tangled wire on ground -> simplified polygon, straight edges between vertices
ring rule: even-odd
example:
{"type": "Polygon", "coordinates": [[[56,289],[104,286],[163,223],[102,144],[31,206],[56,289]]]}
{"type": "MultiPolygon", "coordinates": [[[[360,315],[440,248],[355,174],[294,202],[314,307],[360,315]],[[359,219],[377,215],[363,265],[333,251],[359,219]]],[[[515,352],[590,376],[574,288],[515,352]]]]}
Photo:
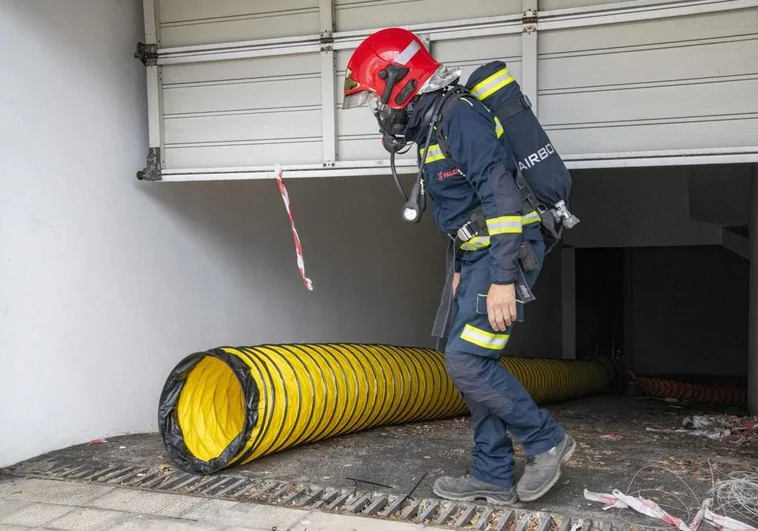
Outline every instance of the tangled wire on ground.
{"type": "Polygon", "coordinates": [[[750,520],[758,520],[758,474],[750,472],[738,471],[726,475],[727,479],[721,479],[714,483],[711,492],[717,504],[717,510],[723,513],[732,512],[750,520]]]}

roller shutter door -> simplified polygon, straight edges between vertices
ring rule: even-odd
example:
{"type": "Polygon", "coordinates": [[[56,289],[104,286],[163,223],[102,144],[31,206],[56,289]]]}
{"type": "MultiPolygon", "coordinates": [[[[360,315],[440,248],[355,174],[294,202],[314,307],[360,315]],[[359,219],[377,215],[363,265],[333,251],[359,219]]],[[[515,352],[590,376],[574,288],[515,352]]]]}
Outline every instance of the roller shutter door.
{"type": "MultiPolygon", "coordinates": [[[[246,0],[145,0],[145,45],[139,48],[146,65],[151,149],[142,178],[168,180],[243,179],[269,176],[274,164],[281,164],[291,176],[307,177],[388,173],[387,153],[381,147],[375,121],[367,110],[341,111],[341,92],[347,60],[358,42],[377,28],[395,25],[415,30],[442,62],[464,68],[464,78],[482,62],[502,58],[520,82],[556,146],[572,168],[758,161],[758,0],[639,0],[617,3],[588,0],[490,0],[288,0],[251,2],[246,0]]],[[[415,162],[411,151],[401,160],[402,171],[413,172],[415,162]]]]}

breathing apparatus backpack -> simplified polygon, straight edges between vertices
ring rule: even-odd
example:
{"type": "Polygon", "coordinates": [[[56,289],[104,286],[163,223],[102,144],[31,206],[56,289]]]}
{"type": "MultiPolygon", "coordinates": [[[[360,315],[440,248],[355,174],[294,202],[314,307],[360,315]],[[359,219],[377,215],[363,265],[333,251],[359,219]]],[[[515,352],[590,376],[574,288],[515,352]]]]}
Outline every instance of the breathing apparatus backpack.
{"type": "MultiPolygon", "coordinates": [[[[509,147],[518,167],[516,182],[526,203],[539,214],[545,234],[556,240],[560,240],[564,228],[570,229],[580,221],[568,209],[567,203],[571,187],[570,173],[531,108],[531,103],[509,72],[504,62],[495,60],[478,67],[471,75],[458,97],[475,97],[492,113],[501,124],[509,147]]],[[[443,129],[444,120],[439,119],[438,142],[444,156],[453,162],[443,129]]],[[[450,98],[439,111],[442,115],[454,98],[450,98]]]]}

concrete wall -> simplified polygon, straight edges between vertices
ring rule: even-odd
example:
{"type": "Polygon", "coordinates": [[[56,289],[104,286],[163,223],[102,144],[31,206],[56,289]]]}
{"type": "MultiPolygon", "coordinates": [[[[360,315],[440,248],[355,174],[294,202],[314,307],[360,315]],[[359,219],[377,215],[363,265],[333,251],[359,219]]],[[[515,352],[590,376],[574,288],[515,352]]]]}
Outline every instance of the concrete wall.
{"type": "Polygon", "coordinates": [[[689,190],[690,214],[693,220],[707,222],[727,226],[739,226],[748,224],[750,212],[752,176],[756,166],[752,164],[740,164],[738,165],[708,166],[699,168],[690,177],[689,190]]]}
{"type": "Polygon", "coordinates": [[[571,200],[571,209],[581,221],[574,229],[566,232],[565,243],[577,247],[632,247],[698,245],[719,245],[721,241],[721,228],[717,225],[691,219],[689,196],[689,179],[694,176],[708,175],[715,167],[686,167],[632,168],[585,170],[572,172],[574,177],[571,200]]]}
{"type": "Polygon", "coordinates": [[[320,180],[288,182],[314,292],[307,292],[299,278],[288,220],[274,182],[173,184],[139,183],[133,174],[144,166],[147,141],[144,68],[132,55],[141,31],[141,2],[135,0],[4,1],[0,5],[0,47],[5,50],[0,92],[0,234],[0,422],[0,467],[60,447],[121,433],[155,430],[157,400],[164,378],[179,359],[195,350],[226,344],[303,341],[358,341],[432,345],[429,335],[444,273],[444,242],[427,219],[423,226],[406,226],[399,219],[401,203],[390,179],[320,180]]]}

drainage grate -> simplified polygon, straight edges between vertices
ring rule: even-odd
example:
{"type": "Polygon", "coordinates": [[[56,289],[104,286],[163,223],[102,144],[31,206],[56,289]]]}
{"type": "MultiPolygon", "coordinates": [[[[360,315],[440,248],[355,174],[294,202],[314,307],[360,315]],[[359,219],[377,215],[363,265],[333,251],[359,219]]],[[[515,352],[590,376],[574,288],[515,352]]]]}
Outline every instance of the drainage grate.
{"type": "MultiPolygon", "coordinates": [[[[629,524],[572,518],[546,513],[468,503],[459,503],[433,499],[420,499],[352,488],[344,489],[271,480],[260,480],[222,473],[209,476],[196,476],[170,468],[132,466],[65,458],[51,458],[22,463],[7,471],[22,476],[96,483],[124,487],[207,497],[244,502],[251,502],[307,509],[316,509],[438,526],[485,531],[632,531],[629,524]]],[[[644,527],[634,525],[634,531],[647,531],[644,527]]]]}

